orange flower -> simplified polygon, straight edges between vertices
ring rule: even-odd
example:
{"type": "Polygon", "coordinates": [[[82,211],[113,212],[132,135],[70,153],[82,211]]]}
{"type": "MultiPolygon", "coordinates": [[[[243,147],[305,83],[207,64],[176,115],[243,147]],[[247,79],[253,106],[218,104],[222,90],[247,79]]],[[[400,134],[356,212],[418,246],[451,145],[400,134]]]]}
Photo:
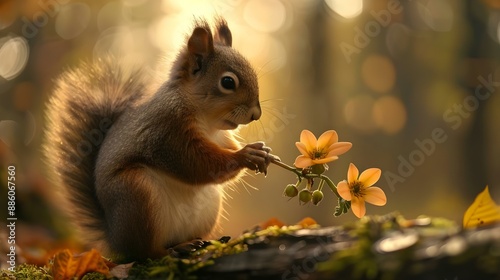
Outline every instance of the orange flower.
{"type": "Polygon", "coordinates": [[[311,131],[307,130],[302,130],[300,137],[300,142],[296,142],[296,146],[302,155],[297,157],[294,164],[298,168],[306,168],[313,165],[320,164],[324,164],[338,159],[338,156],[348,151],[353,145],[349,142],[338,142],[338,136],[335,130],[330,130],[325,132],[317,139],[311,131]]]}
{"type": "Polygon", "coordinates": [[[386,204],[387,199],[383,190],[373,185],[378,181],[381,175],[381,170],[377,168],[371,168],[364,171],[359,176],[359,172],[355,165],[351,163],[348,170],[347,177],[347,181],[342,181],[338,183],[337,190],[340,196],[344,199],[351,202],[351,208],[354,214],[359,218],[363,217],[366,212],[365,202],[367,202],[377,206],[382,206],[386,204]]]}

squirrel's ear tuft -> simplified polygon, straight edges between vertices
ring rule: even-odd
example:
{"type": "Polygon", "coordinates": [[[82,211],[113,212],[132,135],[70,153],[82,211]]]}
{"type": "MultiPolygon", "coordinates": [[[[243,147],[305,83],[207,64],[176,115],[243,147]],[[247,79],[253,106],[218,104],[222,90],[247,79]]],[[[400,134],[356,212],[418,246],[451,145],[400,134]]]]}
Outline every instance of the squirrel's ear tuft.
{"type": "Polygon", "coordinates": [[[232,45],[232,35],[226,21],[222,18],[218,18],[217,21],[215,33],[214,38],[216,43],[226,46],[231,47],[232,45]]]}
{"type": "Polygon", "coordinates": [[[205,27],[196,27],[188,41],[187,45],[189,53],[198,56],[206,57],[206,56],[214,51],[213,40],[210,30],[205,27]]]}

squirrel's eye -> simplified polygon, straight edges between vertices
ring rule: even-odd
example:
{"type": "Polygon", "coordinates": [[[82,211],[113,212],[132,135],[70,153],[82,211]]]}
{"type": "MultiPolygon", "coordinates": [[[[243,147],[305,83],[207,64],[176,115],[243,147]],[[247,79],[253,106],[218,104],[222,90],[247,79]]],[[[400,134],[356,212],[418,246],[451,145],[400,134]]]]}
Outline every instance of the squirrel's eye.
{"type": "Polygon", "coordinates": [[[235,89],[235,82],[233,78],[226,76],[221,79],[221,84],[223,88],[228,89],[235,89]]]}
{"type": "Polygon", "coordinates": [[[226,72],[224,73],[223,73],[220,80],[219,81],[219,90],[224,93],[232,93],[238,87],[239,83],[239,81],[237,77],[234,73],[230,72],[226,72]]]}

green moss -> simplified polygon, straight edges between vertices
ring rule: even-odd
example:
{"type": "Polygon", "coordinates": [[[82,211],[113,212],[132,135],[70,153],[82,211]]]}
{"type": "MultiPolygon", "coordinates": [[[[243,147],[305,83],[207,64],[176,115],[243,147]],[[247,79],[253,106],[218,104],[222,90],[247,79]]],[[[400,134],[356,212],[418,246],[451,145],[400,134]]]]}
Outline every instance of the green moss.
{"type": "Polygon", "coordinates": [[[271,226],[266,229],[254,232],[249,232],[242,235],[241,236],[226,243],[216,240],[212,240],[209,245],[202,249],[192,252],[189,256],[182,258],[178,258],[167,256],[158,260],[149,260],[143,263],[136,263],[129,272],[129,279],[146,279],[150,278],[175,280],[173,279],[196,279],[195,273],[199,270],[214,263],[216,259],[221,257],[240,253],[248,250],[246,242],[251,239],[258,238],[262,236],[277,236],[303,228],[299,226],[291,226],[285,227],[271,226]]]}
{"type": "Polygon", "coordinates": [[[85,280],[104,280],[108,278],[103,274],[96,272],[91,272],[86,274],[80,279],[85,280]]]}
{"type": "Polygon", "coordinates": [[[384,271],[383,279],[394,279],[404,269],[405,263],[410,260],[414,246],[418,243],[418,238],[412,240],[411,235],[415,234],[421,237],[430,236],[449,235],[458,231],[459,229],[453,221],[441,218],[432,218],[425,216],[420,216],[416,219],[412,220],[407,220],[397,212],[381,216],[366,216],[352,224],[344,226],[351,235],[356,237],[357,241],[348,248],[334,253],[329,260],[318,265],[320,271],[331,273],[335,275],[348,272],[346,276],[350,279],[380,279],[382,268],[384,271]],[[386,252],[374,250],[374,244],[385,236],[390,236],[394,233],[401,240],[394,246],[403,246],[393,252],[393,257],[384,257],[386,252]],[[405,237],[411,236],[403,241],[403,235],[397,234],[405,232],[405,237]]]}
{"type": "Polygon", "coordinates": [[[53,278],[48,272],[45,268],[34,266],[36,265],[22,264],[17,266],[14,272],[6,270],[1,270],[0,275],[2,280],[7,279],[27,279],[48,280],[52,280],[53,278]]]}
{"type": "MultiPolygon", "coordinates": [[[[34,265],[28,264],[21,264],[16,267],[14,271],[2,270],[0,272],[0,280],[7,280],[14,279],[12,280],[20,279],[33,280],[31,279],[42,280],[53,280],[53,278],[45,267],[39,267],[34,265]]],[[[107,279],[105,275],[96,272],[92,272],[83,276],[81,280],[103,280],[107,279]]]]}
{"type": "Polygon", "coordinates": [[[8,271],[4,270],[1,270],[0,273],[0,279],[3,280],[12,280],[10,279],[14,280],[16,279],[14,275],[8,271]]]}

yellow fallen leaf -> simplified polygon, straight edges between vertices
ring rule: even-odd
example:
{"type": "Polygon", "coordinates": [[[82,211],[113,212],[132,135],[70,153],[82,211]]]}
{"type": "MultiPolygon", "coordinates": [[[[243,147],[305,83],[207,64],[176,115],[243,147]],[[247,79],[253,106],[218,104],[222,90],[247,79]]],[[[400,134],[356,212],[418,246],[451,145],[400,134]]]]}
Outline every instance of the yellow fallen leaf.
{"type": "Polygon", "coordinates": [[[464,215],[463,224],[463,228],[472,228],[496,222],[500,222],[500,206],[496,205],[492,199],[489,193],[488,186],[476,197],[476,198],[466,211],[464,215]]]}

